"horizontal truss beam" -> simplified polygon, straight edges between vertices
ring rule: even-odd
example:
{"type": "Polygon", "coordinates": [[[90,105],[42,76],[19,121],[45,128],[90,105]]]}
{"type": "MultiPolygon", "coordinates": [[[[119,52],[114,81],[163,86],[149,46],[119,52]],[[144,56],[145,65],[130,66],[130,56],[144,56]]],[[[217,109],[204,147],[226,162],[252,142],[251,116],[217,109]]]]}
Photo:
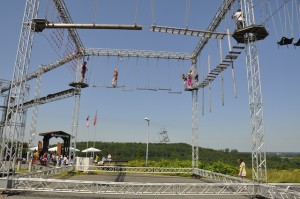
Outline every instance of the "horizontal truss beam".
{"type": "Polygon", "coordinates": [[[263,196],[269,198],[289,198],[300,199],[300,195],[299,192],[293,191],[288,192],[284,189],[265,184],[249,183],[150,183],[128,182],[119,182],[97,181],[68,180],[56,179],[29,178],[18,178],[12,180],[13,187],[8,190],[29,191],[38,191],[61,192],[91,193],[100,194],[112,194],[157,195],[217,195],[228,196],[232,195],[251,196],[263,196]]]}
{"type": "Polygon", "coordinates": [[[153,25],[150,29],[154,32],[158,32],[172,34],[177,34],[189,36],[203,37],[206,38],[223,39],[227,34],[228,33],[217,32],[200,30],[184,28],[171,27],[163,26],[159,26],[153,25]]]}
{"type": "Polygon", "coordinates": [[[146,50],[140,50],[120,49],[112,49],[92,48],[86,48],[84,51],[85,56],[112,56],[127,57],[154,58],[171,59],[175,59],[190,60],[192,56],[191,57],[191,53],[179,52],[156,51],[146,50]]]}
{"type": "Polygon", "coordinates": [[[117,24],[77,24],[71,23],[73,24],[67,23],[54,23],[50,22],[45,19],[33,19],[32,27],[31,28],[32,30],[37,32],[41,32],[45,29],[62,29],[66,28],[67,29],[71,28],[78,29],[111,29],[130,30],[142,30],[142,26],[140,25],[117,24]]]}
{"type": "Polygon", "coordinates": [[[80,90],[72,88],[73,89],[70,89],[56,93],[47,95],[47,96],[32,100],[24,103],[22,107],[25,109],[28,108],[32,107],[36,104],[40,105],[43,104],[59,100],[74,96],[80,94],[80,90]]]}
{"type": "MultiPolygon", "coordinates": [[[[69,55],[68,55],[48,65],[44,65],[39,68],[39,69],[28,75],[27,74],[26,81],[28,81],[38,77],[38,75],[40,75],[50,71],[73,60],[74,59],[76,59],[82,56],[82,55],[74,53],[69,55]]],[[[0,94],[1,94],[9,90],[10,88],[10,84],[6,86],[3,86],[1,90],[0,89],[0,94]]],[[[21,81],[17,83],[18,86],[21,82],[21,81]]]]}

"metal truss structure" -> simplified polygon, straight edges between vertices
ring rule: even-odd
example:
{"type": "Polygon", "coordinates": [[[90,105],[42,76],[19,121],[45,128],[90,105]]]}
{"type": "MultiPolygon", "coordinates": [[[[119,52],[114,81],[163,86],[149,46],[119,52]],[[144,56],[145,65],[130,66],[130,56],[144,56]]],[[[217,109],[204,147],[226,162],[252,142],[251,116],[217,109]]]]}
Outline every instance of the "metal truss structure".
{"type": "Polygon", "coordinates": [[[32,47],[33,42],[34,34],[29,27],[24,24],[31,23],[32,19],[37,17],[39,6],[39,1],[35,0],[27,0],[26,3],[25,10],[18,47],[12,80],[11,81],[10,90],[8,100],[7,112],[1,142],[0,156],[1,160],[0,170],[1,172],[1,176],[9,176],[11,172],[14,168],[16,158],[19,150],[23,150],[19,143],[21,142],[23,143],[24,132],[24,127],[22,127],[22,123],[24,123],[25,113],[26,112],[23,108],[23,104],[26,99],[26,75],[28,70],[32,47]],[[21,84],[17,82],[22,82],[21,84]],[[16,106],[18,108],[13,108],[16,106]],[[7,160],[9,161],[2,161],[7,160]]]}
{"type": "Polygon", "coordinates": [[[158,133],[159,137],[160,143],[165,143],[170,142],[170,140],[168,136],[167,131],[165,128],[161,128],[163,129],[160,129],[158,133]]]}
{"type": "Polygon", "coordinates": [[[29,172],[22,174],[16,175],[15,178],[48,178],[52,176],[54,176],[71,171],[75,168],[72,166],[61,166],[63,167],[56,168],[52,168],[44,170],[40,170],[35,172],[29,172]]]}
{"type": "Polygon", "coordinates": [[[13,186],[11,190],[22,191],[38,191],[83,193],[106,194],[116,194],[139,195],[208,195],[225,196],[236,195],[254,197],[258,196],[268,198],[287,199],[299,199],[300,195],[299,192],[291,191],[287,192],[286,189],[276,187],[267,184],[245,183],[171,183],[157,183],[119,182],[97,181],[68,180],[54,179],[27,178],[17,178],[12,180],[13,186]]]}
{"type": "Polygon", "coordinates": [[[226,33],[210,31],[197,30],[193,29],[185,28],[178,28],[174,27],[160,26],[152,25],[151,27],[151,31],[156,32],[166,33],[171,34],[177,34],[189,36],[193,36],[211,38],[218,39],[222,39],[228,34],[226,33]]]}
{"type": "MultiPolygon", "coordinates": [[[[73,170],[74,166],[67,166],[58,168],[48,169],[36,172],[32,172],[15,176],[15,178],[10,180],[12,185],[12,187],[8,190],[23,191],[37,191],[60,192],[92,193],[97,194],[106,194],[151,195],[203,195],[226,196],[233,195],[238,196],[261,197],[279,199],[300,199],[299,184],[285,184],[287,183],[267,184],[253,183],[237,178],[204,170],[197,169],[198,174],[202,177],[200,183],[151,183],[129,182],[88,181],[76,180],[50,179],[49,177],[73,170]],[[207,181],[212,181],[215,183],[207,182],[207,181]]],[[[103,166],[99,167],[93,167],[95,170],[88,170],[95,172],[99,171],[112,173],[110,172],[118,173],[121,175],[125,173],[130,174],[146,173],[151,174],[174,173],[182,173],[191,174],[194,172],[192,168],[171,168],[119,167],[108,167],[103,166]]]]}
{"type": "Polygon", "coordinates": [[[158,167],[136,167],[116,166],[88,166],[80,165],[80,167],[76,169],[81,169],[82,171],[89,172],[105,172],[112,173],[116,172],[129,173],[133,173],[138,174],[136,173],[156,174],[177,174],[181,173],[186,174],[192,174],[193,170],[192,168],[178,168],[158,167]]]}
{"type": "MultiPolygon", "coordinates": [[[[256,43],[256,36],[252,33],[248,33],[244,36],[246,47],[245,45],[246,53],[246,63],[248,83],[248,91],[250,114],[250,125],[252,141],[252,176],[254,181],[263,182],[267,182],[267,172],[266,159],[264,127],[263,115],[263,111],[262,94],[261,87],[260,70],[258,53],[256,43]]],[[[255,24],[253,5],[253,0],[242,0],[241,2],[242,12],[245,13],[245,27],[247,27],[255,24]]]]}
{"type": "MultiPolygon", "coordinates": [[[[236,0],[223,0],[223,1],[215,16],[209,25],[206,31],[214,32],[217,28],[221,22],[225,17],[227,13],[231,8],[233,5],[235,1],[236,0]]],[[[193,59],[194,58],[198,57],[198,56],[209,40],[209,37],[203,37],[198,43],[192,54],[193,59]]]]}
{"type": "MultiPolygon", "coordinates": [[[[64,98],[70,95],[75,96],[74,101],[72,122],[71,147],[75,147],[77,133],[81,86],[79,86],[60,94],[50,95],[44,98],[39,98],[37,94],[35,99],[27,103],[28,92],[27,81],[34,78],[38,78],[43,74],[63,64],[83,56],[111,56],[134,57],[192,60],[192,65],[197,69],[196,63],[199,55],[211,37],[202,37],[192,53],[117,49],[100,49],[84,48],[75,28],[69,28],[68,31],[76,47],[75,52],[47,66],[42,66],[34,73],[27,75],[30,60],[34,34],[31,30],[33,26],[33,19],[36,19],[39,7],[39,0],[26,0],[26,4],[12,81],[9,86],[1,88],[0,94],[9,90],[7,101],[7,108],[1,140],[0,163],[0,172],[2,177],[9,178],[14,167],[15,161],[20,154],[24,137],[24,130],[26,118],[26,108],[40,104],[64,98]]],[[[134,183],[75,181],[31,178],[26,177],[22,178],[18,177],[12,178],[12,189],[18,190],[45,191],[56,191],[86,193],[111,194],[169,195],[236,195],[263,196],[269,198],[300,198],[298,189],[284,188],[267,184],[263,184],[247,182],[236,182],[233,177],[229,178],[212,172],[198,170],[198,136],[199,132],[198,99],[198,89],[192,91],[192,167],[190,173],[223,183],[134,183]],[[222,181],[232,180],[229,184],[222,181]]],[[[246,60],[251,127],[252,143],[252,173],[254,182],[267,182],[266,158],[264,138],[263,108],[262,103],[260,73],[258,55],[256,44],[256,36],[252,33],[246,33],[244,37],[246,53],[246,60]]],[[[223,0],[221,5],[212,21],[205,32],[214,32],[236,0],[223,0]]],[[[255,24],[252,0],[239,0],[242,10],[245,15],[245,27],[255,24]]],[[[63,0],[53,0],[59,14],[65,24],[73,23],[63,0]]],[[[98,167],[109,172],[131,172],[128,167],[98,167]]],[[[150,170],[144,172],[155,173],[165,169],[142,168],[150,170]]],[[[76,154],[70,153],[70,158],[76,154]]],[[[134,172],[139,172],[137,167],[134,172]]]]}
{"type": "MultiPolygon", "coordinates": [[[[49,72],[54,69],[67,63],[82,56],[82,55],[76,53],[72,53],[72,54],[66,56],[48,65],[41,65],[38,70],[37,70],[26,76],[26,78],[21,81],[16,82],[17,86],[25,82],[23,81],[28,81],[38,77],[38,75],[41,75],[45,73],[49,72]]],[[[3,86],[0,90],[0,94],[1,94],[9,90],[11,86],[11,84],[7,84],[9,85],[3,86]]]]}
{"type": "MultiPolygon", "coordinates": [[[[73,23],[70,15],[66,6],[64,2],[64,0],[53,0],[54,3],[58,12],[59,12],[60,16],[65,24],[71,24],[73,23]]],[[[80,38],[76,29],[72,28],[68,29],[69,34],[71,37],[76,47],[76,53],[81,54],[82,56],[84,47],[82,42],[80,38]]]]}
{"type": "Polygon", "coordinates": [[[24,103],[24,104],[23,108],[26,109],[32,107],[37,103],[40,105],[43,104],[48,103],[59,100],[74,96],[80,94],[80,90],[79,92],[77,89],[71,88],[73,89],[70,89],[56,93],[47,95],[48,96],[43,97],[33,100],[24,103]]]}
{"type": "Polygon", "coordinates": [[[191,57],[191,53],[179,52],[160,51],[142,50],[119,49],[112,49],[92,48],[85,48],[83,53],[87,56],[110,56],[129,57],[148,58],[172,59],[190,60],[192,56],[191,57]]]}

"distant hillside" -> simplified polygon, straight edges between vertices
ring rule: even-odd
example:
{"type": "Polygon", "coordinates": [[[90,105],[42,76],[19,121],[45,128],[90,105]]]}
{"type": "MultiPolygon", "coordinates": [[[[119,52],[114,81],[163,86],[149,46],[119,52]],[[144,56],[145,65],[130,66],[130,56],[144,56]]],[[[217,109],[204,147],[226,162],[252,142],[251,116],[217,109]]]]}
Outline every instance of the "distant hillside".
{"type": "MultiPolygon", "coordinates": [[[[101,149],[101,152],[98,154],[100,158],[106,157],[108,153],[111,153],[114,160],[128,160],[145,159],[146,149],[146,143],[129,143],[107,142],[96,142],[95,144],[96,148],[101,149]]],[[[184,143],[149,143],[149,150],[148,159],[151,160],[156,160],[156,161],[164,159],[171,160],[192,160],[192,149],[191,145],[184,143]]],[[[236,150],[231,150],[227,149],[223,150],[216,150],[205,148],[199,147],[199,160],[205,163],[212,163],[217,161],[221,161],[234,166],[238,166],[237,159],[242,158],[249,167],[252,163],[251,157],[251,153],[239,152],[236,150]]],[[[300,168],[300,153],[291,154],[290,153],[288,157],[287,154],[283,154],[269,153],[267,156],[267,167],[270,168],[288,169],[291,168],[300,168]]],[[[87,143],[85,142],[77,142],[76,147],[81,151],[86,149],[87,143]]],[[[81,156],[85,156],[86,154],[81,152],[77,152],[77,155],[81,156]]],[[[89,146],[93,146],[93,142],[89,142],[89,146]]]]}

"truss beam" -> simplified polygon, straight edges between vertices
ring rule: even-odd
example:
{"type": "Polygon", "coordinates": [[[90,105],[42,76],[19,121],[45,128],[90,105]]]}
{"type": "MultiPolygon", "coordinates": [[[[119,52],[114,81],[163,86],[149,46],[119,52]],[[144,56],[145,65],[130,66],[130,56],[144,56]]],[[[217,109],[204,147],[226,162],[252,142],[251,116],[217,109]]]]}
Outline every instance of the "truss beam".
{"type": "MultiPolygon", "coordinates": [[[[207,29],[207,31],[209,31],[214,32],[217,28],[221,22],[224,18],[227,13],[231,8],[235,1],[236,0],[223,0],[223,1],[215,16],[209,25],[207,29]]],[[[209,39],[210,38],[201,38],[201,39],[198,43],[192,54],[193,58],[196,58],[200,53],[204,47],[207,43],[209,39]]]]}
{"type": "Polygon", "coordinates": [[[127,182],[118,182],[96,181],[69,180],[53,179],[28,178],[20,178],[12,180],[13,187],[9,190],[26,191],[37,191],[60,192],[73,192],[85,194],[87,193],[102,194],[144,195],[203,195],[226,196],[238,195],[243,196],[248,196],[252,197],[257,196],[262,196],[268,198],[288,198],[299,199],[300,195],[299,192],[292,191],[288,192],[284,189],[279,188],[269,185],[265,185],[250,183],[149,183],[127,182]]]}
{"type": "Polygon", "coordinates": [[[71,29],[69,28],[76,29],[109,29],[128,30],[142,30],[142,26],[140,25],[117,24],[80,24],[60,23],[56,23],[50,22],[45,19],[33,19],[33,23],[32,21],[31,26],[32,24],[31,28],[32,30],[37,32],[41,32],[45,29],[71,29]]]}
{"type": "MultiPolygon", "coordinates": [[[[244,37],[246,45],[246,66],[247,70],[248,90],[249,107],[250,119],[250,125],[252,141],[252,175],[253,181],[260,182],[267,182],[267,173],[266,156],[265,143],[264,122],[263,113],[262,92],[261,88],[260,67],[259,60],[258,51],[256,43],[257,39],[255,34],[248,32],[250,33],[245,33],[244,37]]],[[[245,27],[251,26],[255,24],[254,12],[253,7],[253,0],[242,0],[241,2],[242,12],[245,13],[245,27]]]]}
{"type": "Polygon", "coordinates": [[[169,59],[173,59],[190,60],[192,56],[191,55],[190,53],[180,52],[173,52],[161,51],[141,50],[119,49],[112,49],[92,48],[86,48],[83,53],[87,56],[111,56],[130,57],[149,58],[156,58],[169,59]]]}
{"type": "Polygon", "coordinates": [[[192,36],[208,38],[219,39],[223,39],[227,34],[228,33],[217,32],[200,30],[184,28],[171,27],[165,26],[158,26],[155,25],[151,26],[151,31],[156,32],[166,33],[171,34],[177,34],[181,35],[192,36]]]}
{"type": "MultiPolygon", "coordinates": [[[[70,15],[64,2],[64,0],[53,0],[54,3],[58,12],[59,12],[60,16],[61,17],[63,22],[67,24],[71,24],[73,23],[70,15]]],[[[77,30],[73,28],[69,28],[68,30],[70,35],[72,39],[75,44],[77,52],[82,53],[84,48],[83,44],[79,36],[77,30]]]]}
{"type": "MultiPolygon", "coordinates": [[[[48,65],[42,65],[39,69],[28,75],[27,75],[25,80],[16,82],[15,84],[18,85],[26,80],[27,81],[31,80],[38,77],[38,76],[48,72],[56,68],[69,62],[82,56],[82,55],[75,53],[68,55],[48,65]]],[[[7,85],[2,87],[1,91],[0,89],[0,94],[1,94],[9,90],[11,85],[9,84],[7,85]]]]}
{"type": "Polygon", "coordinates": [[[23,106],[24,109],[28,108],[33,107],[36,103],[40,105],[63,99],[74,96],[75,94],[79,94],[81,92],[76,89],[72,88],[73,89],[70,89],[56,93],[47,95],[47,96],[40,98],[29,101],[24,103],[23,106]]]}
{"type": "Polygon", "coordinates": [[[3,130],[3,134],[1,138],[0,166],[1,176],[7,178],[11,175],[15,175],[11,171],[14,169],[15,159],[19,150],[22,150],[16,144],[23,141],[23,124],[25,116],[25,112],[18,109],[23,110],[22,106],[25,100],[27,100],[26,75],[28,71],[31,54],[32,50],[32,46],[34,37],[34,33],[24,24],[30,23],[32,19],[37,17],[39,6],[39,0],[27,0],[26,2],[22,25],[16,58],[14,67],[14,71],[10,87],[10,91],[9,95],[8,102],[7,112],[5,120],[5,125],[3,130]],[[14,108],[16,105],[17,109],[14,108]],[[18,82],[22,82],[21,84],[18,82]]]}

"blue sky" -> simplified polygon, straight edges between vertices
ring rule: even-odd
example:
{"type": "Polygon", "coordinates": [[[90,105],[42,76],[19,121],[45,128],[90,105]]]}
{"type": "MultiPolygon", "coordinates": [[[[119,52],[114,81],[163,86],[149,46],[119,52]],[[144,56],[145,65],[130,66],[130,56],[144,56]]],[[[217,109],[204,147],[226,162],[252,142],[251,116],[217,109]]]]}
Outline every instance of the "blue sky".
{"type": "MultiPolygon", "coordinates": [[[[172,143],[180,142],[191,143],[191,119],[192,107],[191,92],[183,92],[183,83],[180,78],[180,74],[187,71],[191,65],[190,61],[165,60],[128,58],[124,57],[122,63],[115,57],[90,57],[88,64],[88,79],[90,87],[82,90],[80,109],[78,133],[78,141],[93,141],[132,142],[146,142],[147,124],[144,117],[150,118],[150,141],[155,142],[159,140],[157,134],[161,128],[165,128],[172,143]],[[182,94],[169,94],[163,91],[142,91],[124,92],[119,89],[96,88],[92,85],[109,85],[113,75],[113,68],[119,68],[119,84],[124,85],[129,89],[140,87],[170,88],[175,91],[182,91],[182,94]],[[87,116],[92,120],[97,109],[99,118],[95,129],[92,124],[88,130],[85,125],[87,116]]],[[[102,0],[76,1],[65,0],[74,23],[102,23],[139,24],[143,26],[143,31],[99,30],[78,30],[79,35],[85,47],[98,48],[153,50],[181,52],[192,52],[200,38],[151,32],[149,28],[154,21],[159,25],[165,26],[184,27],[205,30],[219,7],[222,1],[201,1],[191,0],[188,18],[185,23],[186,1],[154,1],[154,18],[151,17],[151,1],[106,1],[102,0]]],[[[266,140],[266,147],[267,151],[299,152],[300,124],[299,116],[300,108],[299,71],[299,48],[289,47],[278,47],[276,42],[282,33],[277,15],[275,15],[276,32],[270,18],[266,25],[270,35],[265,40],[258,42],[259,59],[260,63],[266,140]]],[[[231,70],[227,69],[224,74],[225,106],[222,106],[220,76],[213,82],[212,91],[212,112],[209,111],[208,88],[205,89],[205,113],[202,117],[202,90],[199,90],[199,146],[217,149],[231,148],[241,151],[251,151],[251,143],[246,68],[244,51],[235,62],[235,68],[238,98],[234,97],[231,70]]],[[[0,79],[11,79],[15,60],[24,9],[25,1],[9,0],[3,0],[0,9],[1,35],[0,40],[1,54],[0,79]]],[[[71,131],[73,98],[70,98],[39,106],[38,133],[56,130],[71,131]]],[[[46,30],[35,35],[29,72],[33,72],[42,64],[49,64],[60,58],[47,40],[52,30],[46,30]]],[[[74,73],[69,66],[62,66],[43,75],[41,96],[69,89],[68,83],[74,81],[74,73]]],[[[202,78],[202,65],[204,65],[206,75],[208,54],[211,58],[211,67],[215,68],[220,59],[218,41],[211,39],[201,54],[198,60],[198,71],[202,78]]],[[[47,17],[51,21],[55,13],[52,7],[47,5],[47,1],[42,1],[39,14],[40,19],[47,17]]],[[[228,15],[217,30],[222,32],[227,28],[234,29],[234,22],[228,15]]],[[[31,110],[28,110],[25,141],[28,140],[31,118],[31,110]]],[[[294,16],[294,28],[293,32],[296,39],[300,39],[300,28],[294,16]]],[[[226,54],[228,43],[226,39],[222,40],[223,56],[226,54]]],[[[30,80],[31,98],[34,96],[35,80],[30,80]]],[[[255,10],[258,24],[261,16],[259,8],[256,4],[255,10]]],[[[287,27],[287,36],[291,36],[292,32],[287,27]]],[[[36,140],[42,140],[38,135],[36,140]]],[[[238,6],[234,4],[234,11],[238,6]]],[[[236,42],[231,38],[232,44],[236,42]]]]}

